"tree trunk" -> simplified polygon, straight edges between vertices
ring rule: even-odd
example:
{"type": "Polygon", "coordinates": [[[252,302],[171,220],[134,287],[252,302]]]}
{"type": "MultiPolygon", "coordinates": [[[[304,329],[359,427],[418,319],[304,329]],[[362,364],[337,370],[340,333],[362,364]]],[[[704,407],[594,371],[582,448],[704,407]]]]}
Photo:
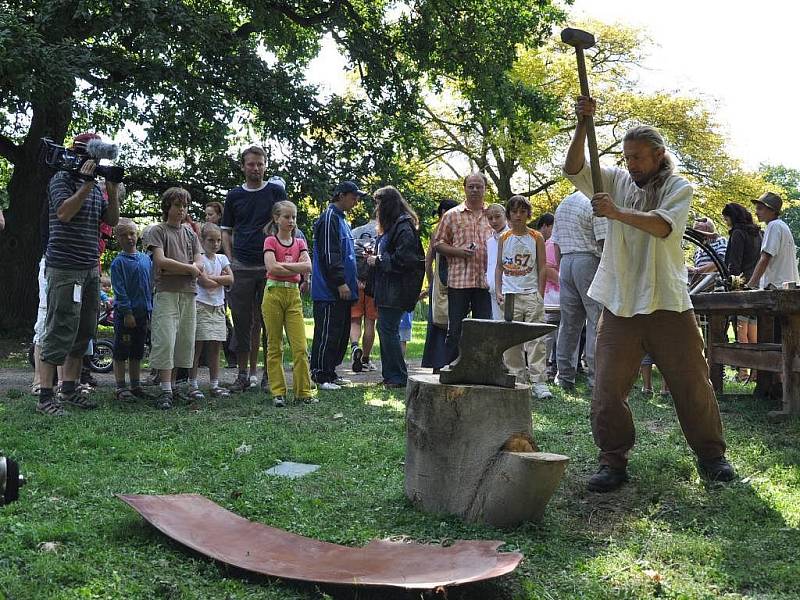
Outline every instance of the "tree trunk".
{"type": "Polygon", "coordinates": [[[4,258],[0,276],[0,332],[21,331],[31,331],[36,318],[38,302],[38,263],[41,257],[41,248],[39,226],[42,207],[46,199],[47,184],[51,175],[48,169],[38,163],[38,151],[41,137],[49,137],[58,143],[62,143],[71,119],[71,91],[60,104],[34,104],[31,125],[23,144],[17,148],[14,158],[14,171],[8,187],[10,203],[6,216],[6,228],[0,234],[0,256],[4,258]]]}

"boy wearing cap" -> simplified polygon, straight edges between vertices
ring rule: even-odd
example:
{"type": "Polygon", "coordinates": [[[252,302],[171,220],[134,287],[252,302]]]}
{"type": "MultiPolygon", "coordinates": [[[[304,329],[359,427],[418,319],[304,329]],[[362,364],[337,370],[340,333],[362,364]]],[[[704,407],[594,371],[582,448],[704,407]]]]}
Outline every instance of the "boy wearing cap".
{"type": "Polygon", "coordinates": [[[766,230],[763,237],[760,258],[747,285],[751,288],[765,288],[771,284],[778,288],[782,287],[784,282],[796,282],[800,280],[794,240],[788,225],[779,217],[782,205],[782,201],[779,196],[771,192],[766,192],[759,198],[753,201],[758,219],[766,224],[766,230]]]}
{"type": "Polygon", "coordinates": [[[314,332],[311,361],[312,378],[321,390],[335,390],[350,382],[339,377],[334,370],[342,361],[349,341],[351,304],[358,300],[357,269],[353,237],[345,216],[365,194],[353,181],[342,181],[334,190],[332,201],[314,225],[313,232],[314,243],[313,252],[312,290],[314,320],[314,332]]]}

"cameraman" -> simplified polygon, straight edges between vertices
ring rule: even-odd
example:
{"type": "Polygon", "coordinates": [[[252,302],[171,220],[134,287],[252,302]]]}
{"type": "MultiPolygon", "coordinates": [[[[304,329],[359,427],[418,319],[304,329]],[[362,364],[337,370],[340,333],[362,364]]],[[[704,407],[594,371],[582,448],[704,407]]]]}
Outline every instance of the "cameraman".
{"type": "Polygon", "coordinates": [[[87,155],[87,145],[90,140],[100,138],[96,133],[83,133],[75,137],[71,150],[86,160],[81,165],[79,172],[59,171],[51,179],[48,186],[49,236],[45,257],[47,288],[47,311],[44,334],[41,341],[41,386],[37,411],[50,416],[66,415],[61,403],[70,404],[79,408],[89,409],[97,406],[78,392],[76,382],[80,376],[82,358],[95,331],[99,301],[98,234],[101,221],[113,227],[119,220],[118,183],[105,182],[108,199],[106,204],[101,187],[93,178],[97,163],[87,155]],[[52,384],[57,365],[63,365],[63,385],[58,397],[54,396],[52,384]]]}

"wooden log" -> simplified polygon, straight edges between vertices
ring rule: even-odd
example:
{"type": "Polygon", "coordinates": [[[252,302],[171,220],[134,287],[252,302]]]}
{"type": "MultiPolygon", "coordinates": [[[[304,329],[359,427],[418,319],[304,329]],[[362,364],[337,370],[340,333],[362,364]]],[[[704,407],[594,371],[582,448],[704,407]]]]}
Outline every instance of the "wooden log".
{"type": "Polygon", "coordinates": [[[514,436],[532,440],[531,399],[529,386],[518,384],[515,388],[475,385],[441,384],[434,375],[409,378],[406,400],[406,427],[405,494],[415,506],[425,512],[454,514],[470,522],[480,522],[509,528],[524,521],[540,518],[549,499],[558,484],[569,459],[565,456],[535,458],[524,455],[533,453],[507,452],[503,450],[505,443],[514,436]]]}
{"type": "Polygon", "coordinates": [[[717,394],[721,394],[723,390],[723,363],[715,356],[714,348],[725,340],[725,331],[727,327],[727,317],[723,315],[713,314],[708,314],[708,330],[706,344],[706,355],[709,366],[709,376],[714,390],[717,394]]]}

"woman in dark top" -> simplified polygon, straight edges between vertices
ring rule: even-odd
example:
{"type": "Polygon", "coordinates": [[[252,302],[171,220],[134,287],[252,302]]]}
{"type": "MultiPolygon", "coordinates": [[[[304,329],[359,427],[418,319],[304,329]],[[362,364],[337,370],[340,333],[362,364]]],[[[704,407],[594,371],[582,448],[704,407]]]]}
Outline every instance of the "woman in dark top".
{"type": "Polygon", "coordinates": [[[378,312],[377,330],[380,340],[380,348],[383,382],[386,387],[405,387],[407,380],[407,369],[401,347],[399,335],[399,326],[403,313],[413,310],[420,294],[425,266],[425,258],[418,232],[419,221],[416,214],[397,190],[390,185],[376,190],[374,197],[377,207],[378,234],[378,254],[367,256],[367,263],[374,268],[374,297],[378,312]]]}
{"type": "MultiPolygon", "coordinates": [[[[751,213],[744,207],[737,203],[727,203],[722,211],[722,215],[729,229],[729,237],[725,260],[726,265],[731,275],[742,275],[745,282],[749,280],[759,259],[762,240],[762,231],[754,224],[751,213]]],[[[754,316],[737,316],[737,338],[740,343],[757,343],[757,323],[754,316]]],[[[749,375],[746,368],[739,368],[738,377],[740,381],[754,380],[756,371],[751,369],[749,375]]]]}
{"type": "MultiPolygon", "coordinates": [[[[428,284],[428,295],[429,301],[427,329],[421,367],[432,368],[435,375],[448,361],[448,353],[445,344],[447,329],[447,260],[445,255],[436,253],[433,243],[438,225],[432,231],[430,237],[431,242],[426,255],[426,272],[428,284]],[[434,301],[442,305],[436,308],[441,322],[436,322],[434,315],[434,301]]],[[[457,206],[458,202],[451,199],[444,199],[439,203],[436,213],[437,218],[441,221],[442,215],[449,210],[457,206]]]]}

